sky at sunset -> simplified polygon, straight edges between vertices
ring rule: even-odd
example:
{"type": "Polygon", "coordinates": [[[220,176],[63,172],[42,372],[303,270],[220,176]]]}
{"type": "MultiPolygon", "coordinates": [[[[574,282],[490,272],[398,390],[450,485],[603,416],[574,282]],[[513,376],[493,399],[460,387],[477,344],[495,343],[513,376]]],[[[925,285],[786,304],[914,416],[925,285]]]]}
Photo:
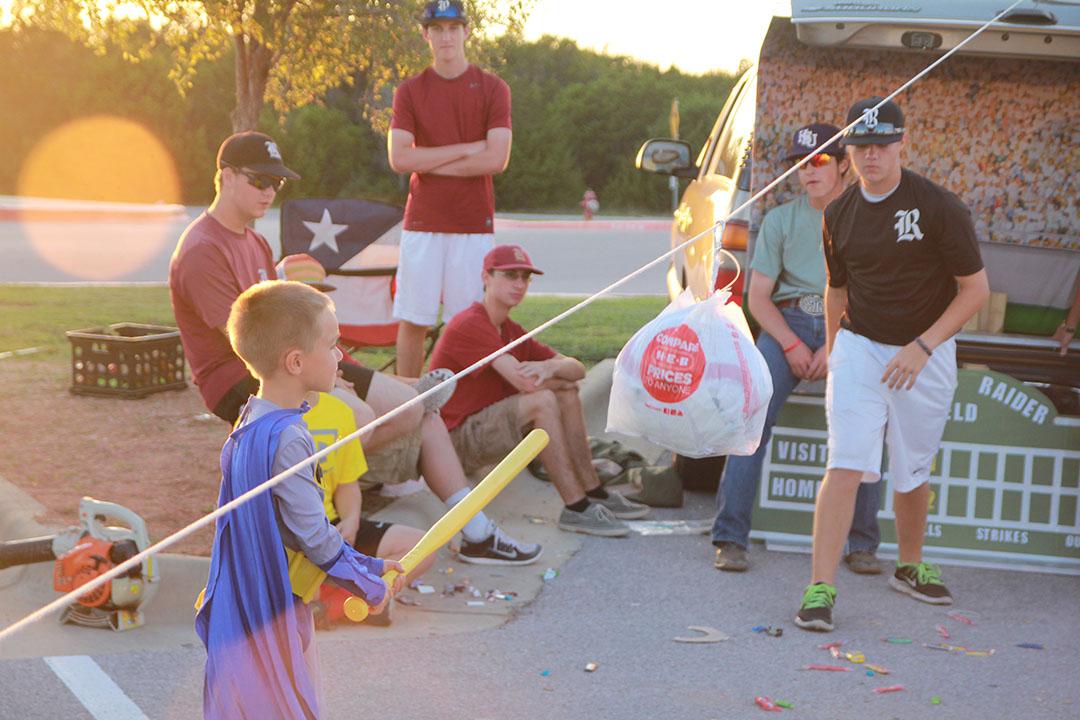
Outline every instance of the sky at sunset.
{"type": "Polygon", "coordinates": [[[627,55],[666,68],[673,65],[686,72],[701,73],[713,70],[734,71],[742,58],[756,59],[759,46],[773,14],[790,16],[790,3],[776,0],[671,0],[662,3],[623,0],[537,0],[526,26],[526,39],[535,39],[545,34],[571,38],[581,46],[618,55],[627,55]]]}

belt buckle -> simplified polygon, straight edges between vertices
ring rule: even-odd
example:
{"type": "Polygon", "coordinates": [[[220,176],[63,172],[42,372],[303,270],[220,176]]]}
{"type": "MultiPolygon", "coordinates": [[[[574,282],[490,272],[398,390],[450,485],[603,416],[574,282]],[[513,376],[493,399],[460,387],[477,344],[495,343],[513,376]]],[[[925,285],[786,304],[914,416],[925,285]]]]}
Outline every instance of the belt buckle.
{"type": "Polygon", "coordinates": [[[798,300],[798,307],[807,314],[813,316],[822,316],[824,313],[824,303],[822,295],[803,295],[798,300]]]}

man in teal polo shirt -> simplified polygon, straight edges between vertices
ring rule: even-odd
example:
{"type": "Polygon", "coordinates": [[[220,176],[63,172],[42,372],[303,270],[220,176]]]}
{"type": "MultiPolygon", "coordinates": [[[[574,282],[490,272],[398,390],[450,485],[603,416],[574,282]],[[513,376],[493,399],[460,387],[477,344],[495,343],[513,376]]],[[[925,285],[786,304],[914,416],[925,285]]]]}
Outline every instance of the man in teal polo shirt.
{"type": "MultiPolygon", "coordinates": [[[[716,548],[714,567],[724,571],[745,571],[749,566],[747,554],[752,511],[767,445],[780,409],[799,381],[825,378],[827,366],[823,301],[826,273],[822,244],[822,210],[845,189],[848,161],[835,141],[798,170],[799,181],[807,194],[767,212],[757,237],[751,269],[747,306],[762,328],[757,344],[770,369],[774,389],[758,450],[751,456],[728,456],[717,494],[717,514],[711,537],[716,548]]],[[[864,574],[881,573],[875,554],[880,539],[876,518],[880,494],[876,485],[864,484],[859,490],[845,560],[853,571],[864,574]]],[[[819,148],[840,131],[828,124],[811,124],[797,129],[785,161],[796,162],[819,148]]]]}

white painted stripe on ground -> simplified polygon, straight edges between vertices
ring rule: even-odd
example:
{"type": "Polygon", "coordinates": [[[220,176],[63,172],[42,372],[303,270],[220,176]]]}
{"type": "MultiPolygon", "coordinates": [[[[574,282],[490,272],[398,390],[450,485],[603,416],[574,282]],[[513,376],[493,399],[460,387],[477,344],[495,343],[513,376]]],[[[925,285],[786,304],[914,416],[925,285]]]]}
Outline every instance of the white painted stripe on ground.
{"type": "Polygon", "coordinates": [[[45,662],[96,720],[149,720],[138,707],[102,669],[93,659],[87,656],[54,656],[44,658],[45,662]]]}

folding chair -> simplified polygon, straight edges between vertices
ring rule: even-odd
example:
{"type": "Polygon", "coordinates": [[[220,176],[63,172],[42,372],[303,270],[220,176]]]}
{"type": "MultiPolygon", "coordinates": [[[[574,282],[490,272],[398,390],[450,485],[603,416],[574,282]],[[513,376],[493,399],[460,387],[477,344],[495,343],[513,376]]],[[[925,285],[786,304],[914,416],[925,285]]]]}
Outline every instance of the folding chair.
{"type": "MultiPolygon", "coordinates": [[[[281,255],[305,253],[316,259],[327,271],[328,281],[336,287],[333,295],[339,321],[342,345],[350,356],[366,348],[394,348],[399,324],[392,314],[403,210],[400,206],[375,201],[345,198],[341,199],[294,199],[286,202],[281,209],[281,255]]],[[[440,329],[440,325],[429,331],[425,357],[430,353],[440,329]]],[[[380,370],[385,371],[396,362],[393,357],[380,370]]]]}

